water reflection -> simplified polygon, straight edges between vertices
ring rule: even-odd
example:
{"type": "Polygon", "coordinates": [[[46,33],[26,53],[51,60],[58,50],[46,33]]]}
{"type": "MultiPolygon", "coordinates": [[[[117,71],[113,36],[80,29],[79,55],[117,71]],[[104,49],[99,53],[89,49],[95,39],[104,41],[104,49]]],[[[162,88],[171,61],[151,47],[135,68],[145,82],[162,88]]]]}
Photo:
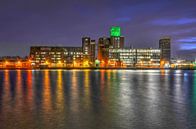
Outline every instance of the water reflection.
{"type": "Polygon", "coordinates": [[[57,84],[56,82],[57,87],[56,91],[57,99],[57,103],[56,101],[57,107],[58,110],[63,110],[63,105],[64,107],[63,103],[64,101],[63,92],[64,94],[63,89],[63,85],[62,74],[62,70],[58,70],[57,73],[57,84]]]}
{"type": "Polygon", "coordinates": [[[193,91],[192,89],[193,93],[192,92],[193,95],[192,103],[193,105],[193,113],[196,118],[196,69],[194,72],[193,79],[194,77],[193,84],[193,91]]]}
{"type": "Polygon", "coordinates": [[[196,125],[196,71],[186,71],[180,70],[176,71],[164,70],[112,70],[39,70],[32,71],[30,70],[24,71],[20,70],[12,71],[6,70],[4,71],[0,71],[0,128],[13,128],[17,129],[22,128],[46,128],[50,129],[57,128],[82,128],[89,129],[93,128],[97,129],[101,128],[105,129],[112,128],[150,128],[170,128],[174,129],[181,128],[190,128],[194,129],[196,125]]]}
{"type": "Polygon", "coordinates": [[[77,112],[79,109],[78,101],[76,101],[80,98],[78,98],[79,94],[77,93],[79,93],[78,88],[78,74],[77,76],[78,72],[74,70],[72,73],[71,78],[71,83],[72,85],[70,91],[71,89],[71,103],[72,101],[71,109],[73,112],[77,112]]]}
{"type": "Polygon", "coordinates": [[[84,78],[83,82],[84,90],[84,99],[83,100],[85,104],[83,105],[87,108],[89,108],[90,104],[90,81],[89,74],[89,70],[84,70],[83,76],[84,76],[83,80],[84,78]]]}
{"type": "Polygon", "coordinates": [[[49,71],[47,70],[44,71],[43,84],[44,89],[43,92],[43,98],[42,96],[43,100],[43,105],[44,109],[46,112],[50,112],[51,110],[51,97],[50,86],[51,88],[50,83],[50,78],[49,71]]]}

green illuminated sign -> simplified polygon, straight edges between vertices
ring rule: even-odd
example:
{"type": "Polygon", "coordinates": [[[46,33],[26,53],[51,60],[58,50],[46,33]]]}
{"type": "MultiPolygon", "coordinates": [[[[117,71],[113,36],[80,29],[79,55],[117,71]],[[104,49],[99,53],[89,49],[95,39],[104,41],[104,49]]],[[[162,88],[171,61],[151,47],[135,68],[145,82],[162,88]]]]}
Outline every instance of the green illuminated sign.
{"type": "Polygon", "coordinates": [[[110,36],[117,37],[121,36],[121,28],[119,27],[112,27],[110,30],[110,36]]]}

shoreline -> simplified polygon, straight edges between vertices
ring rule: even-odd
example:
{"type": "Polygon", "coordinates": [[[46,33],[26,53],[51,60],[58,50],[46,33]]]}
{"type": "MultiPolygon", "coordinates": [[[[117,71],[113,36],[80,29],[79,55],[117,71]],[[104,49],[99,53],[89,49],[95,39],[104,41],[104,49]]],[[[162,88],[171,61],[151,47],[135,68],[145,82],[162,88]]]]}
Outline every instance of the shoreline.
{"type": "Polygon", "coordinates": [[[71,68],[0,68],[0,70],[196,70],[196,69],[192,68],[166,68],[168,69],[162,68],[96,68],[92,67],[94,68],[90,67],[83,68],[79,68],[75,67],[77,68],[73,68],[69,67],[71,68]]]}

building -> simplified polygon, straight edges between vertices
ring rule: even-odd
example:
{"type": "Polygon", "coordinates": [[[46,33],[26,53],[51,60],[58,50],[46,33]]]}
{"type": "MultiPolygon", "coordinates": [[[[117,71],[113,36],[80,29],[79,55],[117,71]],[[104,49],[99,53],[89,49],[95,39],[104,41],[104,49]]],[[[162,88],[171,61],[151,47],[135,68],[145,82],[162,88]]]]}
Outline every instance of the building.
{"type": "Polygon", "coordinates": [[[120,49],[124,48],[124,38],[125,37],[121,36],[121,28],[117,26],[113,26],[112,28],[111,26],[110,33],[110,38],[106,37],[103,37],[99,38],[98,43],[98,60],[100,61],[100,65],[103,67],[106,67],[108,63],[109,57],[109,49],[111,48],[116,49],[120,49]]]}
{"type": "Polygon", "coordinates": [[[116,49],[110,48],[109,53],[109,60],[108,67],[133,67],[150,68],[159,68],[160,66],[160,50],[158,49],[150,49],[152,48],[146,49],[129,49],[131,48],[116,49]]]}
{"type": "Polygon", "coordinates": [[[31,68],[31,64],[30,60],[26,57],[25,58],[19,57],[1,57],[0,60],[0,68],[10,68],[8,69],[13,68],[19,68],[17,69],[26,68],[26,69],[29,68],[27,69],[31,68]]]}
{"type": "Polygon", "coordinates": [[[161,38],[159,41],[159,48],[161,51],[161,57],[160,55],[161,63],[161,67],[165,67],[165,66],[170,64],[171,54],[171,43],[170,45],[171,39],[168,37],[163,37],[165,38],[161,38]]]}
{"type": "Polygon", "coordinates": [[[110,40],[112,47],[116,49],[117,48],[124,48],[124,40],[125,40],[123,36],[121,36],[121,28],[117,26],[113,26],[115,27],[111,27],[110,32],[110,40]]]}
{"type": "Polygon", "coordinates": [[[30,49],[30,55],[31,63],[32,67],[39,68],[41,67],[46,68],[65,67],[85,67],[94,66],[95,58],[95,52],[96,44],[95,40],[91,40],[90,37],[83,37],[82,40],[82,47],[66,47],[60,46],[62,47],[54,46],[32,46],[30,49]]]}
{"type": "Polygon", "coordinates": [[[89,66],[94,66],[95,58],[96,44],[95,40],[91,40],[91,38],[89,37],[83,37],[82,40],[82,49],[84,62],[84,66],[88,67],[89,66]]]}
{"type": "Polygon", "coordinates": [[[124,37],[120,36],[121,37],[112,37],[114,36],[110,37],[110,42],[111,40],[112,47],[116,49],[117,47],[119,49],[124,48],[124,37]]]}
{"type": "Polygon", "coordinates": [[[121,34],[121,28],[117,26],[113,26],[110,30],[110,37],[100,37],[98,41],[98,54],[96,59],[96,41],[91,39],[90,37],[82,37],[82,47],[47,46],[32,46],[30,49],[30,53],[28,58],[21,58],[17,57],[13,58],[3,57],[5,58],[0,58],[0,68],[52,68],[87,67],[114,67],[119,68],[123,67],[130,68],[164,68],[169,67],[178,68],[176,67],[184,68],[185,66],[196,67],[196,62],[193,63],[185,61],[180,62],[170,61],[171,55],[171,50],[170,41],[171,41],[169,37],[165,37],[159,40],[159,49],[145,48],[147,49],[124,48],[124,38],[121,34]]]}
{"type": "Polygon", "coordinates": [[[145,49],[136,49],[136,67],[143,67],[158,68],[160,67],[160,57],[161,53],[160,49],[156,49],[149,48],[145,49]]]}
{"type": "Polygon", "coordinates": [[[96,58],[96,41],[95,40],[91,40],[90,47],[90,61],[93,65],[94,67],[94,63],[96,58]]]}
{"type": "Polygon", "coordinates": [[[180,68],[181,69],[194,69],[195,68],[195,64],[196,62],[194,61],[187,60],[183,59],[171,59],[170,64],[171,64],[171,68],[176,69],[180,68]]]}
{"type": "Polygon", "coordinates": [[[107,64],[107,62],[109,58],[109,48],[111,45],[110,38],[106,37],[101,37],[100,39],[99,37],[98,44],[98,59],[101,63],[103,67],[105,64],[107,64]]]}
{"type": "Polygon", "coordinates": [[[81,47],[64,47],[46,46],[32,46],[30,49],[30,53],[31,63],[33,67],[78,67],[82,66],[83,60],[83,52],[81,47]]]}
{"type": "Polygon", "coordinates": [[[103,37],[99,38],[98,45],[98,59],[100,62],[100,66],[103,67],[133,67],[152,68],[159,68],[160,66],[160,56],[161,52],[160,49],[150,49],[152,48],[146,49],[140,49],[124,48],[124,37],[121,36],[121,28],[117,26],[113,26],[115,27],[111,27],[110,32],[110,38],[106,37],[103,37]]]}

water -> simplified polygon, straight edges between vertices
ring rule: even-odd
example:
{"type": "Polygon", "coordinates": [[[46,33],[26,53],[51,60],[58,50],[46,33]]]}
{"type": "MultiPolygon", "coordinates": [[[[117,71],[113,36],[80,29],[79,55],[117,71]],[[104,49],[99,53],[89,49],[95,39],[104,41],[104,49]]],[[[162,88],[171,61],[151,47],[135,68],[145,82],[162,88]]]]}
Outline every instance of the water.
{"type": "Polygon", "coordinates": [[[166,70],[100,70],[64,70],[20,71],[21,70],[13,71],[6,70],[4,71],[0,71],[0,129],[167,129],[196,129],[196,71],[186,71],[178,70],[174,71],[166,70]]]}

